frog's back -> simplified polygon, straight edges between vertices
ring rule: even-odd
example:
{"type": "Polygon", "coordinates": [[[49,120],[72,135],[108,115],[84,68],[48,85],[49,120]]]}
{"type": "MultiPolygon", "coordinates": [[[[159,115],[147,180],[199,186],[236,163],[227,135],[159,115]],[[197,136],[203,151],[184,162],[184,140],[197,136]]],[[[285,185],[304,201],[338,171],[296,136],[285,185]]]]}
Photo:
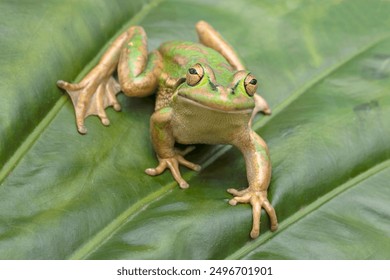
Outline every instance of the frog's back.
{"type": "Polygon", "coordinates": [[[207,47],[199,43],[184,41],[171,41],[164,43],[159,47],[159,51],[163,59],[163,71],[171,77],[174,78],[180,78],[185,76],[187,70],[196,63],[207,64],[216,72],[225,72],[222,74],[232,73],[233,69],[231,66],[222,55],[213,49],[207,47]]]}

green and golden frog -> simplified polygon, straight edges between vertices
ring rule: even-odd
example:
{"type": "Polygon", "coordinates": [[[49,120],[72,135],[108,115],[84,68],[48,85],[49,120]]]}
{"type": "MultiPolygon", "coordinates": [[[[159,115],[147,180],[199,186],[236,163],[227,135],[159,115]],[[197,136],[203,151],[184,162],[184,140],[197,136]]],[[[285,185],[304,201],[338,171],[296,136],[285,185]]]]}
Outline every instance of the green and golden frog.
{"type": "Polygon", "coordinates": [[[249,186],[243,190],[230,189],[226,190],[234,197],[228,202],[232,205],[239,203],[251,203],[253,211],[253,223],[250,235],[254,239],[259,236],[261,211],[263,207],[270,217],[271,230],[276,230],[278,225],[275,211],[267,198],[267,191],[271,176],[271,163],[268,149],[264,140],[251,129],[251,123],[255,114],[260,111],[269,114],[270,110],[266,101],[257,94],[258,81],[243,65],[233,49],[214,28],[204,21],[200,21],[195,25],[201,43],[178,41],[165,42],[156,50],[148,54],[147,38],[143,28],[139,26],[132,26],[115,40],[102,57],[98,64],[79,83],[57,82],[58,86],[68,92],[75,108],[77,130],[84,135],[87,131],[83,120],[90,115],[98,115],[104,125],[110,125],[105,111],[106,107],[113,106],[116,111],[121,109],[115,94],[121,91],[129,97],[142,97],[156,93],[155,110],[150,119],[150,130],[152,142],[159,162],[156,168],[149,168],[144,171],[149,175],[156,176],[169,169],[181,188],[188,188],[189,184],[182,178],[179,168],[180,164],[195,171],[200,171],[200,166],[183,158],[192,148],[181,151],[175,147],[175,143],[186,144],[228,144],[237,147],[242,153],[245,159],[249,186]],[[117,70],[119,82],[114,79],[113,74],[117,70]]]}

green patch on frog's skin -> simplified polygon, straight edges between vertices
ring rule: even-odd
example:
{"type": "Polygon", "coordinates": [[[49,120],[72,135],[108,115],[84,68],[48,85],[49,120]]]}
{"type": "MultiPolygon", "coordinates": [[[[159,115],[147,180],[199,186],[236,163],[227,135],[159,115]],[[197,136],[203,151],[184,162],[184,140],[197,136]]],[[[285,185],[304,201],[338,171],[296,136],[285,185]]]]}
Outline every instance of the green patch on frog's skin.
{"type": "MultiPolygon", "coordinates": [[[[157,133],[157,136],[160,142],[161,141],[166,141],[167,134],[166,133],[166,129],[167,123],[165,122],[160,122],[162,123],[157,122],[155,123],[153,123],[153,130],[154,128],[157,133]]],[[[161,116],[168,115],[172,113],[172,108],[170,107],[167,107],[163,108],[158,111],[161,116]]]]}
{"type": "Polygon", "coordinates": [[[168,73],[170,76],[178,79],[185,76],[187,69],[196,63],[207,64],[212,68],[217,79],[221,83],[229,83],[229,79],[233,73],[233,69],[231,66],[221,54],[214,50],[198,43],[182,41],[172,41],[161,44],[159,51],[163,58],[163,72],[168,73]]]}
{"type": "Polygon", "coordinates": [[[263,159],[267,162],[271,161],[270,160],[269,155],[267,151],[261,144],[256,141],[255,140],[255,145],[256,153],[260,154],[263,159]]]}
{"type": "Polygon", "coordinates": [[[162,114],[168,114],[172,112],[172,108],[170,107],[166,107],[161,109],[158,111],[162,114]]]}
{"type": "Polygon", "coordinates": [[[138,69],[137,68],[139,64],[138,60],[140,60],[138,58],[144,55],[142,49],[145,43],[143,38],[142,33],[139,32],[139,30],[134,30],[133,39],[132,41],[127,44],[128,54],[127,59],[128,59],[127,63],[129,68],[132,73],[136,73],[138,69]]]}

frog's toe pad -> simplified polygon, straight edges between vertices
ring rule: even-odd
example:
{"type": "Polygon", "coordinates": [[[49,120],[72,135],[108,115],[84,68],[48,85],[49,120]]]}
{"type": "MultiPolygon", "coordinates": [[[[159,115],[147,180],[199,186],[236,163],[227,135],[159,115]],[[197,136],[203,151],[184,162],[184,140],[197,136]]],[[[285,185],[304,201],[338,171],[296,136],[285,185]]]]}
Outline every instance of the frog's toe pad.
{"type": "Polygon", "coordinates": [[[106,117],[101,117],[101,121],[104,126],[109,126],[110,124],[110,122],[108,118],[106,117]]]}
{"type": "Polygon", "coordinates": [[[155,168],[149,168],[145,170],[145,173],[151,176],[155,176],[158,175],[155,168]]]}
{"type": "Polygon", "coordinates": [[[180,181],[179,185],[181,189],[185,189],[189,188],[189,184],[185,181],[181,182],[180,181]]]}
{"type": "Polygon", "coordinates": [[[87,128],[83,125],[80,126],[79,125],[77,129],[80,134],[86,134],[87,132],[87,128]]]}

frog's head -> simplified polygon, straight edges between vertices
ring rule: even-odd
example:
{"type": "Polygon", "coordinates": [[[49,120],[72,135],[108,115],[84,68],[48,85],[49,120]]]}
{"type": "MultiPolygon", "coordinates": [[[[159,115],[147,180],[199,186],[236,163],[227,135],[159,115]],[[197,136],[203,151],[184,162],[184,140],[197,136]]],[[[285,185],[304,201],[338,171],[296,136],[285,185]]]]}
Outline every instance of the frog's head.
{"type": "Polygon", "coordinates": [[[238,71],[232,75],[229,73],[229,78],[223,80],[229,80],[223,84],[217,82],[214,72],[209,65],[197,63],[189,68],[186,74],[185,82],[179,86],[177,93],[177,98],[185,98],[202,106],[219,111],[232,112],[250,111],[254,108],[255,104],[253,97],[257,89],[257,81],[253,75],[246,71],[242,70],[238,71]]]}

